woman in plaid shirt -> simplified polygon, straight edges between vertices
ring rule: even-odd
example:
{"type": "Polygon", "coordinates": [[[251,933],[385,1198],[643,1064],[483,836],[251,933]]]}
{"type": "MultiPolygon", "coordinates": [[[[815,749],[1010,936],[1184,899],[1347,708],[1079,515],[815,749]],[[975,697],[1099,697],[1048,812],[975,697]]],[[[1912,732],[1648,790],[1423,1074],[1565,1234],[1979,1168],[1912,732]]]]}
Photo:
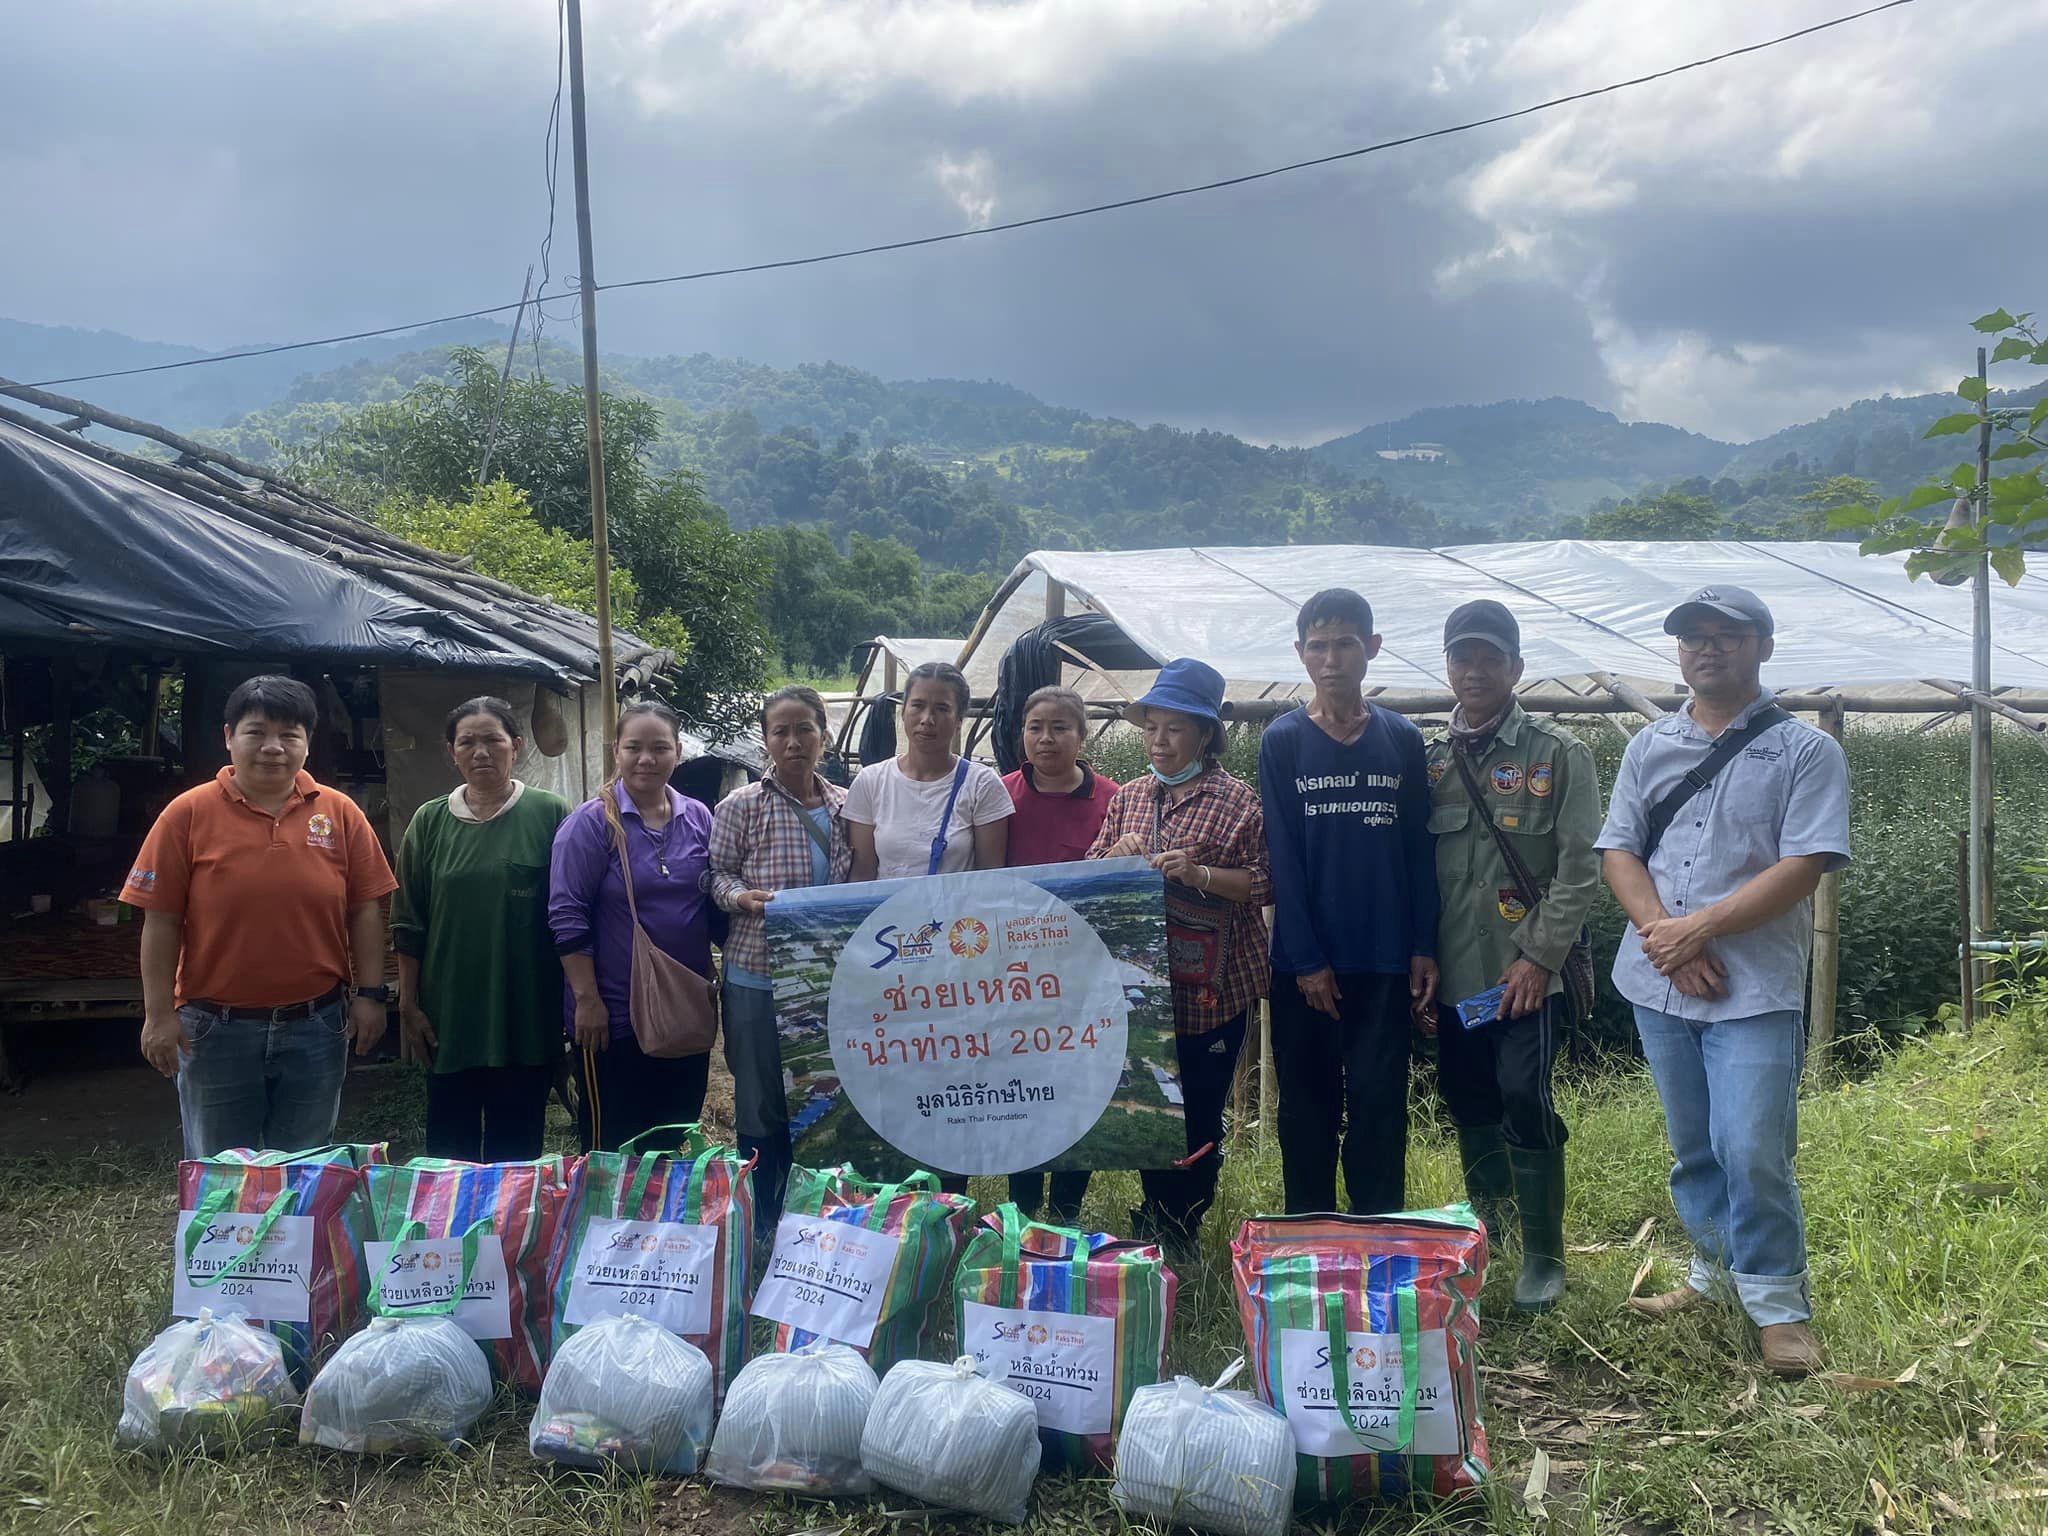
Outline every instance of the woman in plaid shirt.
{"type": "Polygon", "coordinates": [[[741,1150],[755,1155],[756,1239],[772,1235],[780,1217],[785,1182],[792,1153],[763,913],[778,890],[845,882],[851,869],[852,851],[842,813],[846,792],[818,775],[827,724],[826,708],[814,689],[792,685],[770,696],[762,710],[763,739],[774,769],[767,778],[736,790],[715,808],[705,886],[718,906],[733,916],[724,952],[723,1024],[726,1060],[735,1082],[735,1118],[741,1150]]]}
{"type": "Polygon", "coordinates": [[[1273,896],[1259,793],[1221,768],[1223,677],[1198,659],[1180,659],[1162,668],[1152,690],[1128,712],[1145,733],[1151,772],[1117,791],[1088,857],[1145,856],[1166,878],[1167,931],[1179,1074],[1190,1157],[1172,1170],[1142,1170],[1143,1205],[1132,1214],[1133,1235],[1190,1244],[1215,1195],[1222,1160],[1223,1112],[1246,1033],[1248,1009],[1268,988],[1268,938],[1262,910],[1273,896]]]}

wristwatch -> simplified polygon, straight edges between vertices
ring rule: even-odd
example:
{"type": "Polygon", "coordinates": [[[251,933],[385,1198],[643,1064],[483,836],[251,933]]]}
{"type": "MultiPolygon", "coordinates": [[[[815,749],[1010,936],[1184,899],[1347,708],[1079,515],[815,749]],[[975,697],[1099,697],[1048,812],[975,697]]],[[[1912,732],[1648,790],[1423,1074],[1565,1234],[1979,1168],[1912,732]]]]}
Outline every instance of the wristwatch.
{"type": "Polygon", "coordinates": [[[383,1004],[388,1004],[391,1000],[391,988],[386,984],[381,983],[371,986],[355,987],[354,995],[360,999],[366,999],[383,1004]]]}

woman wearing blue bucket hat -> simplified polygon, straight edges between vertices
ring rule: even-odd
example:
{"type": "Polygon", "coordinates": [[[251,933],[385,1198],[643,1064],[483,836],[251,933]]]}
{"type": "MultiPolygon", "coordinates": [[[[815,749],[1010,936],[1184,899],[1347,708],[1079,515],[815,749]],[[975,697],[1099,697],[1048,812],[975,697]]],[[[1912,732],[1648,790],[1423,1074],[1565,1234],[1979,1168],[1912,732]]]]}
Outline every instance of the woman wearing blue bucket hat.
{"type": "Polygon", "coordinates": [[[1273,895],[1259,793],[1222,768],[1224,678],[1199,659],[1170,661],[1127,715],[1144,733],[1151,772],[1118,790],[1089,857],[1144,856],[1165,876],[1169,962],[1176,1027],[1176,1050],[1190,1156],[1170,1170],[1142,1170],[1143,1205],[1132,1214],[1133,1235],[1190,1243],[1215,1195],[1222,1157],[1223,1113],[1246,1032],[1248,1008],[1268,987],[1268,939],[1262,911],[1273,895]]]}

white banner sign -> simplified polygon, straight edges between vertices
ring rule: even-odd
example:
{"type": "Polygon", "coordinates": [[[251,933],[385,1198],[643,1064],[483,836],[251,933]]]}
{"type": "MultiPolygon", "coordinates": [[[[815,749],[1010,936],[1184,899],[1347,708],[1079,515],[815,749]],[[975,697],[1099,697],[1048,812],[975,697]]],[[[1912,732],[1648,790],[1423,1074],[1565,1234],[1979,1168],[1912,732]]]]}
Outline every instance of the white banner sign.
{"type": "Polygon", "coordinates": [[[757,1290],[752,1313],[863,1349],[870,1344],[881,1315],[882,1297],[900,1249],[899,1238],[845,1222],[831,1221],[818,1216],[784,1215],[780,1221],[768,1272],[757,1290]]]}
{"type": "Polygon", "coordinates": [[[1113,1318],[998,1307],[970,1302],[963,1305],[960,1348],[985,1366],[984,1373],[1032,1400],[1041,1427],[1078,1434],[1107,1434],[1111,1430],[1114,1404],[1116,1323],[1113,1318]]]}
{"type": "MultiPolygon", "coordinates": [[[[364,1251],[372,1276],[380,1280],[383,1314],[400,1317],[445,1305],[462,1278],[464,1241],[460,1238],[416,1239],[399,1243],[367,1242],[364,1251]]],[[[502,1243],[485,1233],[480,1238],[471,1275],[453,1312],[444,1314],[474,1340],[487,1341],[512,1338],[510,1299],[502,1243]]]]}
{"type": "Polygon", "coordinates": [[[222,1313],[239,1311],[254,1321],[309,1322],[309,1285],[315,1224],[311,1217],[281,1215],[272,1224],[257,1253],[215,1284],[193,1284],[220,1274],[251,1248],[262,1216],[244,1213],[221,1213],[203,1230],[189,1258],[184,1244],[196,1213],[182,1210],[174,1234],[173,1316],[195,1317],[203,1307],[222,1313]]]}
{"type": "Polygon", "coordinates": [[[1347,1337],[1351,1414],[1371,1438],[1355,1436],[1340,1409],[1330,1359],[1327,1331],[1283,1328],[1281,1335],[1282,1410],[1293,1428],[1299,1452],[1317,1457],[1345,1457],[1394,1451],[1418,1455],[1455,1455],[1460,1451],[1458,1418],[1452,1398],[1445,1333],[1440,1328],[1420,1333],[1420,1366],[1411,1445],[1396,1445],[1403,1381],[1400,1335],[1350,1332],[1347,1337]]]}
{"type": "Polygon", "coordinates": [[[654,1322],[679,1335],[704,1335],[711,1331],[711,1290],[715,1271],[718,1230],[710,1225],[594,1218],[589,1221],[575,1260],[563,1320],[568,1326],[585,1326],[602,1318],[630,1313],[654,1322]]]}

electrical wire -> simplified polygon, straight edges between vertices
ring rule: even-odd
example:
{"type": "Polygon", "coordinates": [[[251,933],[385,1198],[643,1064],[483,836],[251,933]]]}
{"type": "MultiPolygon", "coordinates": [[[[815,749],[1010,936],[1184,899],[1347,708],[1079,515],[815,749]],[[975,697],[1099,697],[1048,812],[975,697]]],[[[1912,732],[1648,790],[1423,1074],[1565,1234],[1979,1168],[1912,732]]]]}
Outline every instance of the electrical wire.
{"type": "MultiPolygon", "coordinates": [[[[1912,4],[1915,0],[1885,0],[1878,4],[1768,39],[1649,73],[1490,116],[1231,177],[1058,212],[962,230],[764,262],[598,284],[595,291],[612,292],[785,270],[943,244],[1069,221],[1222,190],[1513,121],[1755,54],[1912,4]]],[[[428,319],[315,339],[138,367],[37,381],[29,387],[41,388],[142,375],[246,359],[397,334],[519,309],[516,302],[481,307],[428,319]]]]}

